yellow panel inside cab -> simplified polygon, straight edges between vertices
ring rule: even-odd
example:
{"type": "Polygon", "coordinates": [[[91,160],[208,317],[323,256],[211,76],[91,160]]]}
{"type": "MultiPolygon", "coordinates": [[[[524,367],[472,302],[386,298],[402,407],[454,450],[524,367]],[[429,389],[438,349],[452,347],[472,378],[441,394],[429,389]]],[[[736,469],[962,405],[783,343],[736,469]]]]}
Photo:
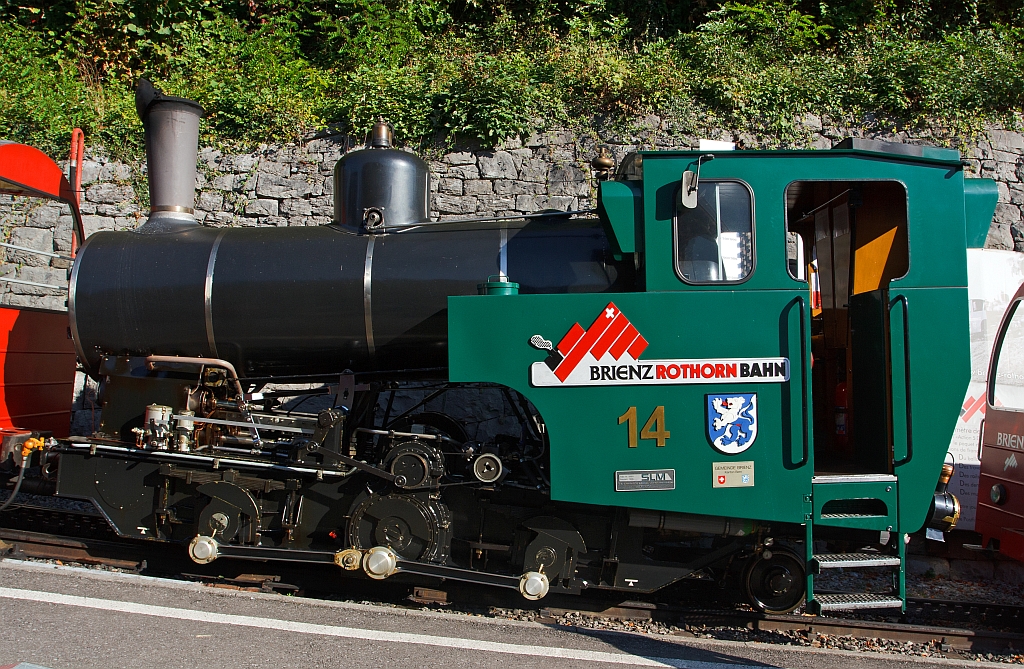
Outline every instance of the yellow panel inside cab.
{"type": "Polygon", "coordinates": [[[889,281],[903,276],[908,269],[907,209],[906,192],[902,184],[894,182],[879,182],[863,186],[864,195],[862,204],[856,208],[852,294],[860,294],[886,287],[889,281]]]}

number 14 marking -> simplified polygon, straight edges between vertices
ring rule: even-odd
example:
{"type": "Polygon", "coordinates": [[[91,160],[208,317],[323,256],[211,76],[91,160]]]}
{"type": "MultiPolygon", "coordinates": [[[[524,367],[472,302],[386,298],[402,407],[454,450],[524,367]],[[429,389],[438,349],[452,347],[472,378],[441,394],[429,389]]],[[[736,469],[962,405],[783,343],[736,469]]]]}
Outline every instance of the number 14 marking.
{"type": "MultiPolygon", "coordinates": [[[[668,438],[670,438],[670,433],[665,427],[665,406],[657,406],[639,433],[639,439],[650,440],[656,440],[656,447],[664,447],[668,438]]],[[[637,410],[635,406],[630,406],[625,413],[618,418],[618,424],[628,423],[627,427],[628,435],[628,448],[638,448],[637,415],[637,410]]]]}

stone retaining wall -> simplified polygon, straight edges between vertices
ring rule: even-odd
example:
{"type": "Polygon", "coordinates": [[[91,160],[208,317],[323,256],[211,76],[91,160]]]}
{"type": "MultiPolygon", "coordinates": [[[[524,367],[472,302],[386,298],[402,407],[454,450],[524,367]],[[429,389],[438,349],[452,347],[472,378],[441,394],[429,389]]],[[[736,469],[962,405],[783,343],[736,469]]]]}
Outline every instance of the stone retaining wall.
{"type": "MultiPolygon", "coordinates": [[[[697,138],[671,135],[671,122],[653,116],[644,119],[635,135],[555,130],[507,142],[498,150],[483,150],[463,146],[430,158],[432,217],[440,219],[531,213],[546,209],[574,210],[594,207],[594,187],[589,164],[599,144],[608,146],[617,161],[636,148],[696,148],[697,138]]],[[[212,148],[200,149],[196,207],[198,220],[206,226],[304,226],[329,224],[333,214],[333,165],[343,154],[359,146],[350,136],[315,137],[300,145],[263,146],[251,153],[231,154],[212,148]]],[[[966,150],[972,174],[995,178],[999,183],[1000,202],[986,243],[989,248],[1024,250],[1024,135],[994,127],[966,150]]],[[[138,176],[144,172],[145,165],[126,165],[110,159],[100,150],[87,151],[83,167],[83,197],[81,206],[87,236],[99,230],[131,230],[145,221],[138,176]]],[[[66,207],[37,200],[0,196],[0,237],[12,244],[66,255],[70,251],[72,219],[66,207]]],[[[65,287],[70,262],[4,249],[0,275],[65,287]]],[[[811,115],[804,120],[807,148],[827,149],[847,135],[901,142],[929,142],[928,138],[906,134],[884,134],[830,127],[811,115]]],[[[66,289],[49,289],[0,282],[0,304],[66,309],[66,289]]],[[[95,390],[88,381],[78,379],[75,404],[75,431],[86,432],[94,421],[89,404],[95,390]]],[[[741,136],[740,141],[748,148],[756,148],[756,139],[741,136]]]]}

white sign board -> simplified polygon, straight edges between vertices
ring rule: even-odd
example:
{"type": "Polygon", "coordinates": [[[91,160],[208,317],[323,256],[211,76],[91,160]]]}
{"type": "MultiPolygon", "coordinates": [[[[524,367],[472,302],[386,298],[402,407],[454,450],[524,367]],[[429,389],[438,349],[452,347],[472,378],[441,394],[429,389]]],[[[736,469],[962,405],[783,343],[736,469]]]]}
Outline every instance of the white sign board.
{"type": "Polygon", "coordinates": [[[981,422],[985,413],[986,381],[990,356],[1001,319],[1011,299],[1024,280],[1024,253],[986,249],[968,249],[968,291],[970,315],[971,360],[971,378],[948,451],[950,458],[955,462],[956,472],[950,483],[950,491],[960,500],[962,513],[956,529],[973,530],[975,523],[980,463],[977,457],[981,422]]]}

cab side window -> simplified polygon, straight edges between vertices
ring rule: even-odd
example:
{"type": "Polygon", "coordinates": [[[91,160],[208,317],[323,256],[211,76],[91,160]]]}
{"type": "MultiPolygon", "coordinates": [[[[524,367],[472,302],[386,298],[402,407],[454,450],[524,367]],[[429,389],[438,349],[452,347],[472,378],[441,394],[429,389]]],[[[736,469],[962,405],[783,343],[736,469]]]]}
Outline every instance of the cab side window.
{"type": "Polygon", "coordinates": [[[697,284],[740,282],[747,278],[753,268],[753,220],[752,199],[749,189],[740,182],[702,180],[698,187],[697,207],[693,209],[680,208],[675,223],[675,253],[677,274],[686,282],[697,284]]]}
{"type": "Polygon", "coordinates": [[[994,405],[997,397],[1003,409],[1024,410],[1024,311],[1021,307],[1021,301],[1019,300],[1013,304],[1009,322],[1001,339],[997,344],[998,350],[994,372],[989,384],[989,402],[994,405]]]}

